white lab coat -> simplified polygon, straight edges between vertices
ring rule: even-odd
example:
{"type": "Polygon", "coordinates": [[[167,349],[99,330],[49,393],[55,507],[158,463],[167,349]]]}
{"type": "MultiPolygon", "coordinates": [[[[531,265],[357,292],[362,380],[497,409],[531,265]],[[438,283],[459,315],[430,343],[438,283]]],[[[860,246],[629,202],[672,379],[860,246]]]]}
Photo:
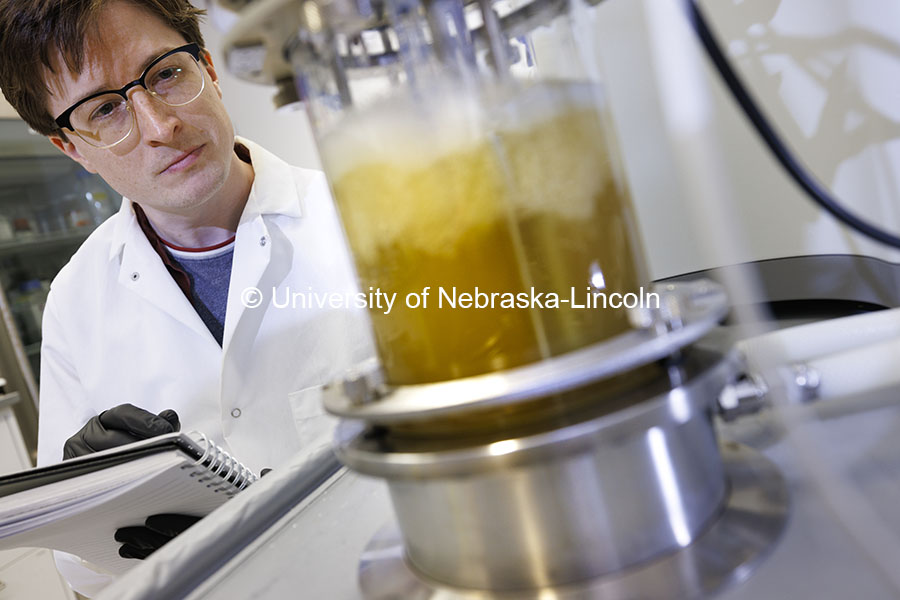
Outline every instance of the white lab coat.
{"type": "MultiPolygon", "coordinates": [[[[155,413],[171,407],[179,414],[183,430],[200,430],[255,471],[274,466],[306,448],[317,447],[330,435],[333,420],[321,412],[320,385],[340,376],[345,369],[375,354],[367,318],[360,308],[276,308],[272,302],[273,289],[280,305],[291,293],[320,292],[356,293],[357,285],[343,234],[322,172],[293,168],[255,144],[239,139],[249,150],[256,177],[237,230],[222,347],[215,339],[165,268],[138,225],[130,201],[124,199],[120,212],[98,228],[52,282],[43,320],[38,464],[60,461],[65,440],[101,411],[127,401],[155,413]],[[247,288],[258,288],[264,301],[258,308],[246,308],[241,299],[247,288]]],[[[77,591],[92,594],[108,580],[92,581],[93,575],[58,564],[77,591]]]]}

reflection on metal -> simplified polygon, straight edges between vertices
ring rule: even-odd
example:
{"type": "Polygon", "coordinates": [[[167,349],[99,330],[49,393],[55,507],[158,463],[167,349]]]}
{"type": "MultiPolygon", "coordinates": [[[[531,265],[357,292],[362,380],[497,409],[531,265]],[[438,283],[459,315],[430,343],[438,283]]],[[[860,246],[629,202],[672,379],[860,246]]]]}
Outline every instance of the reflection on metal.
{"type": "Polygon", "coordinates": [[[690,544],[692,537],[687,524],[687,519],[683,502],[677,481],[677,475],[666,442],[665,434],[659,428],[655,427],[648,430],[647,439],[653,459],[653,465],[659,485],[661,494],[664,502],[666,515],[674,537],[679,546],[684,547],[690,544]]]}
{"type": "Polygon", "coordinates": [[[506,439],[487,441],[476,438],[441,440],[400,437],[348,423],[341,425],[337,450],[340,460],[357,471],[386,478],[409,562],[429,579],[458,587],[506,591],[564,585],[619,571],[692,544],[720,511],[728,491],[711,420],[713,398],[732,374],[731,364],[716,355],[699,353],[683,367],[684,383],[673,390],[651,393],[652,387],[644,387],[645,401],[627,408],[566,425],[555,422],[546,423],[542,431],[525,435],[505,431],[506,439]]]}
{"type": "Polygon", "coordinates": [[[735,382],[724,387],[718,397],[718,414],[726,421],[731,421],[742,416],[756,413],[769,406],[768,388],[761,379],[744,374],[735,382]]]}
{"type": "Polygon", "coordinates": [[[793,382],[796,387],[796,391],[800,401],[805,403],[815,401],[819,396],[819,388],[821,383],[821,379],[817,370],[803,363],[798,363],[790,366],[790,370],[793,377],[793,382]]]}
{"type": "MultiPolygon", "coordinates": [[[[459,474],[458,469],[498,467],[497,456],[503,456],[507,467],[535,457],[544,457],[583,451],[602,443],[621,447],[629,437],[644,436],[651,427],[686,425],[711,416],[718,391],[735,375],[736,363],[717,354],[696,349],[681,365],[684,381],[680,387],[673,388],[661,378],[620,397],[623,408],[610,412],[600,407],[573,413],[567,421],[561,419],[544,425],[542,429],[529,428],[526,432],[506,431],[501,439],[488,435],[466,437],[458,435],[447,438],[391,438],[389,433],[385,438],[378,429],[371,431],[358,421],[342,421],[336,434],[335,449],[343,463],[369,474],[385,477],[412,475],[418,478],[459,474]],[[497,441],[504,441],[503,453],[492,452],[497,441]]],[[[648,454],[645,448],[638,451],[643,455],[648,454]]]]}
{"type": "Polygon", "coordinates": [[[900,265],[871,257],[851,255],[813,255],[769,259],[695,272],[670,278],[663,281],[674,282],[706,277],[716,281],[726,281],[735,277],[750,277],[758,281],[761,291],[760,302],[775,303],[801,303],[805,310],[797,312],[809,318],[836,317],[879,308],[900,306],[900,265]],[[824,315],[815,311],[817,304],[827,303],[846,303],[843,312],[824,315]]]}
{"type": "Polygon", "coordinates": [[[403,545],[395,526],[389,526],[378,533],[362,554],[359,569],[359,580],[364,596],[371,600],[384,600],[402,598],[457,600],[489,600],[501,597],[505,600],[583,600],[600,598],[611,600],[640,599],[647,600],[702,597],[747,579],[763,557],[773,548],[784,528],[788,517],[789,499],[784,479],[772,463],[756,451],[740,444],[726,443],[720,449],[729,490],[720,514],[691,544],[628,570],[568,585],[499,594],[484,590],[454,588],[429,580],[413,570],[405,556],[403,545]]]}
{"type": "MultiPolygon", "coordinates": [[[[340,69],[363,69],[381,66],[396,61],[400,52],[398,37],[385,16],[389,11],[389,4],[378,0],[371,2],[332,1],[328,3],[292,0],[260,0],[251,4],[225,38],[225,55],[229,56],[228,67],[233,74],[247,81],[271,85],[292,72],[285,58],[285,48],[303,43],[314,55],[318,50],[310,38],[325,32],[327,24],[338,25],[336,33],[348,43],[339,48],[340,69]],[[258,51],[252,63],[231,55],[249,46],[258,51]],[[377,44],[366,44],[365,38],[382,40],[377,44]],[[349,49],[355,46],[362,51],[354,53],[349,49]]],[[[564,0],[527,0],[523,2],[503,3],[505,11],[495,17],[493,30],[486,26],[484,17],[468,27],[473,45],[479,48],[489,48],[501,39],[523,36],[566,12],[569,4],[564,0]]],[[[224,6],[237,10],[251,3],[243,0],[219,0],[224,6]]],[[[588,0],[588,4],[598,4],[603,0],[588,0]]],[[[462,4],[476,4],[474,0],[462,4]]]]}

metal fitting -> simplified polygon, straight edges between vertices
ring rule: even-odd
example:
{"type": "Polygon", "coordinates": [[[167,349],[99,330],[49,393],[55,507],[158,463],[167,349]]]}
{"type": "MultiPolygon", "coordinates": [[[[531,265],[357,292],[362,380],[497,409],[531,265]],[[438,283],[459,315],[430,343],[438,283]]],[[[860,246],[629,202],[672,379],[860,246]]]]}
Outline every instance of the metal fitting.
{"type": "Polygon", "coordinates": [[[819,390],[821,383],[821,379],[818,371],[806,364],[802,363],[796,363],[789,367],[790,376],[789,377],[793,384],[795,393],[800,402],[805,404],[815,401],[819,399],[819,390]]]}
{"type": "Polygon", "coordinates": [[[732,421],[742,416],[757,413],[768,406],[768,388],[763,381],[748,375],[744,375],[734,383],[725,386],[720,393],[717,402],[719,415],[726,421],[732,421]]]}
{"type": "Polygon", "coordinates": [[[375,359],[369,359],[352,369],[340,380],[323,386],[323,391],[327,393],[337,392],[350,400],[352,404],[359,405],[371,403],[384,397],[389,391],[384,381],[383,371],[375,359]]]}
{"type": "Polygon", "coordinates": [[[727,306],[727,300],[722,286],[708,279],[702,279],[697,281],[657,284],[653,286],[653,292],[659,295],[659,306],[646,306],[642,305],[629,309],[627,313],[630,324],[637,329],[652,330],[660,335],[683,328],[687,316],[720,305],[727,306]]]}
{"type": "Polygon", "coordinates": [[[682,306],[685,300],[681,291],[681,286],[670,284],[663,284],[653,286],[653,292],[659,295],[660,300],[658,306],[649,306],[639,305],[627,311],[629,321],[632,326],[638,329],[652,330],[661,335],[665,333],[682,327],[684,322],[682,306]]]}

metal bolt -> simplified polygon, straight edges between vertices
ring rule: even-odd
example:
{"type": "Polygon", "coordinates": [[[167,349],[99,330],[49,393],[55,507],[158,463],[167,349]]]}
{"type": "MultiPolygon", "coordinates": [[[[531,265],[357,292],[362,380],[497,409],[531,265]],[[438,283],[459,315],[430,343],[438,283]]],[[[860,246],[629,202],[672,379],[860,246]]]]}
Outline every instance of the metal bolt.
{"type": "Polygon", "coordinates": [[[662,296],[662,302],[660,306],[660,315],[664,323],[666,331],[671,331],[683,328],[683,317],[681,304],[683,300],[678,294],[671,294],[662,296]]]}
{"type": "Polygon", "coordinates": [[[239,408],[234,408],[231,412],[231,416],[234,418],[238,418],[241,416],[242,412],[239,408]]]}
{"type": "Polygon", "coordinates": [[[354,404],[363,404],[375,401],[387,395],[390,391],[384,381],[383,373],[376,359],[370,359],[348,371],[340,382],[340,391],[354,404]]]}
{"type": "Polygon", "coordinates": [[[794,384],[798,389],[801,402],[807,403],[818,399],[821,380],[819,373],[814,369],[803,363],[799,363],[790,366],[794,384]]]}
{"type": "Polygon", "coordinates": [[[758,412],[768,405],[768,389],[764,382],[751,376],[744,375],[737,381],[724,387],[718,397],[718,412],[725,421],[731,421],[741,416],[758,412]]]}
{"type": "Polygon", "coordinates": [[[658,307],[640,305],[629,309],[627,313],[630,324],[637,329],[654,330],[657,335],[663,335],[668,332],[682,328],[684,324],[683,305],[687,300],[681,290],[673,284],[657,285],[654,290],[660,297],[660,302],[658,307]]]}
{"type": "Polygon", "coordinates": [[[345,379],[342,383],[342,388],[345,395],[355,404],[363,404],[370,401],[370,391],[369,383],[365,376],[360,376],[352,377],[345,379]]]}

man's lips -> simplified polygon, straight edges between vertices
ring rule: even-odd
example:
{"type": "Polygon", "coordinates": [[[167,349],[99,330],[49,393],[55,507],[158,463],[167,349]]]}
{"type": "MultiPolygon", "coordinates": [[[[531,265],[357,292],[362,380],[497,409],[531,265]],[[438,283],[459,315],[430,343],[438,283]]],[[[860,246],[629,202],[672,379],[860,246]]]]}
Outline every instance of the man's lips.
{"type": "Polygon", "coordinates": [[[200,145],[180,155],[160,172],[160,174],[178,172],[188,168],[196,161],[204,145],[200,145]]]}

